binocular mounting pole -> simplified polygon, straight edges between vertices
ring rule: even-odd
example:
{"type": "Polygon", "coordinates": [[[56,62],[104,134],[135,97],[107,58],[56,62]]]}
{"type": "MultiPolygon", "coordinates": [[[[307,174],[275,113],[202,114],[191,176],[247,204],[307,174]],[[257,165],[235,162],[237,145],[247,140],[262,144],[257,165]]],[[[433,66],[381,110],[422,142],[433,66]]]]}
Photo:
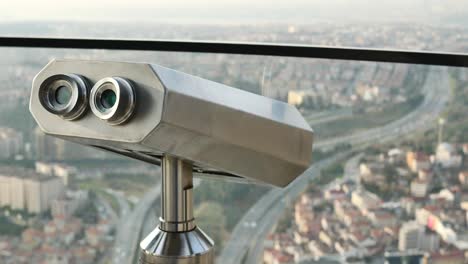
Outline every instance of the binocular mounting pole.
{"type": "Polygon", "coordinates": [[[164,155],[161,162],[162,168],[161,216],[160,219],[160,225],[153,230],[140,244],[141,253],[140,260],[140,264],[201,264],[210,264],[214,262],[213,241],[199,228],[195,224],[193,213],[193,176],[191,163],[169,155],[164,155]]]}

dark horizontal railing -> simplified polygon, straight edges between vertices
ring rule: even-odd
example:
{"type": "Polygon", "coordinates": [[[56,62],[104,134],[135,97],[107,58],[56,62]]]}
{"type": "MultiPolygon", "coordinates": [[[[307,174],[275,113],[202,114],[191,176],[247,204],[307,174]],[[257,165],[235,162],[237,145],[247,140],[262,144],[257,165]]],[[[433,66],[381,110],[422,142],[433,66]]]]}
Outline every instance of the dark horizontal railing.
{"type": "Polygon", "coordinates": [[[0,37],[0,47],[56,48],[83,49],[135,50],[146,51],[194,52],[203,53],[216,53],[231,54],[254,55],[276,56],[346,60],[400,63],[432,65],[464,67],[468,67],[468,55],[459,53],[416,51],[340,47],[331,47],[304,45],[288,44],[256,43],[217,42],[197,41],[155,40],[108,39],[56,38],[0,37]]]}

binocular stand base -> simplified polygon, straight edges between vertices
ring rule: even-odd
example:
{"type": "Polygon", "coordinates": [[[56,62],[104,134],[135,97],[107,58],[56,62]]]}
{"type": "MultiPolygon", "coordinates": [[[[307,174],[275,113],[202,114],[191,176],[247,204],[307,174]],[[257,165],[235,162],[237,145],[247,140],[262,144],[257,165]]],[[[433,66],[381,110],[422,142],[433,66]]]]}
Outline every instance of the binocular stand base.
{"type": "Polygon", "coordinates": [[[161,230],[158,225],[140,244],[141,253],[140,258],[140,264],[209,264],[214,263],[213,242],[202,230],[197,227],[191,231],[185,232],[168,232],[161,230]]]}

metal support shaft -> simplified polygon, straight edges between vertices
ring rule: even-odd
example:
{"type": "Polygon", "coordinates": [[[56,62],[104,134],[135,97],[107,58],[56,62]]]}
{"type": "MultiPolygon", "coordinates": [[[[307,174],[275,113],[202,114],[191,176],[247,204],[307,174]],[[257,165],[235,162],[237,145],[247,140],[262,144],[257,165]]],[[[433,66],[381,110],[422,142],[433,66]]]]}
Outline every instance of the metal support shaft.
{"type": "Polygon", "coordinates": [[[214,245],[213,241],[200,229],[194,224],[193,207],[193,184],[192,165],[188,162],[165,154],[162,159],[162,179],[161,210],[160,225],[153,230],[140,244],[141,253],[140,262],[142,264],[203,264],[209,264],[213,263],[214,259],[213,249],[214,245]]]}
{"type": "Polygon", "coordinates": [[[171,156],[165,156],[162,161],[162,187],[161,206],[160,229],[169,232],[186,232],[194,229],[193,204],[192,199],[193,183],[192,168],[191,164],[171,156]]]}

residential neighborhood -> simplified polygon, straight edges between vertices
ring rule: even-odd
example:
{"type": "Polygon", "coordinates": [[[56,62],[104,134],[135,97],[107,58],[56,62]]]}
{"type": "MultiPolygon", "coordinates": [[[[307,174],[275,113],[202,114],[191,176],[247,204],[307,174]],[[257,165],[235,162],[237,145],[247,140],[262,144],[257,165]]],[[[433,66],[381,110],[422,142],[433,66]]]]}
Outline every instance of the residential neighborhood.
{"type": "Polygon", "coordinates": [[[380,263],[399,263],[401,257],[422,261],[413,263],[466,263],[468,251],[468,184],[467,179],[468,167],[467,156],[468,144],[442,142],[437,145],[435,153],[427,153],[402,145],[396,148],[383,149],[362,154],[355,169],[355,175],[343,175],[343,180],[337,184],[332,184],[325,189],[311,188],[293,203],[291,225],[281,232],[273,232],[265,243],[264,263],[296,263],[310,259],[318,259],[328,257],[349,263],[374,260],[380,263]]]}

